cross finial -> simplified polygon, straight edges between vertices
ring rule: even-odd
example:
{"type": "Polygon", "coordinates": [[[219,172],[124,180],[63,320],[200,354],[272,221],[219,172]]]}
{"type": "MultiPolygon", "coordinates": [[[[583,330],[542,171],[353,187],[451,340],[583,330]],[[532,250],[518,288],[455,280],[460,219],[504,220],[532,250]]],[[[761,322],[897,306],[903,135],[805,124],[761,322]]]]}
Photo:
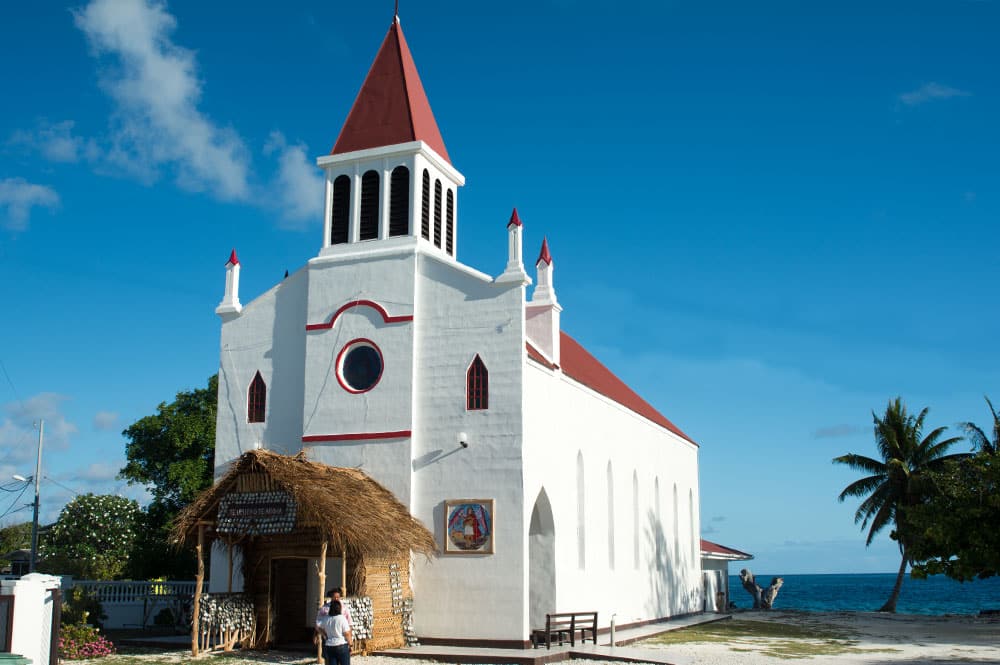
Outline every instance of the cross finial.
{"type": "Polygon", "coordinates": [[[395,0],[394,15],[394,22],[398,22],[398,13],[399,1],[395,0]]]}

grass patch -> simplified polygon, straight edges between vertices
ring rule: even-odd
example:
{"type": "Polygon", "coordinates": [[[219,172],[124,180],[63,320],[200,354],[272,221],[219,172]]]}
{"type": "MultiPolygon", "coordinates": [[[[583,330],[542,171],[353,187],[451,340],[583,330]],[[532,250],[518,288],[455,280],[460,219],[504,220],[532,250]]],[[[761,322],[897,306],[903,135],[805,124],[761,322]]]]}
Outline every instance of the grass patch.
{"type": "Polygon", "coordinates": [[[761,621],[745,619],[733,619],[694,626],[669,632],[643,641],[635,646],[659,646],[690,643],[719,643],[727,645],[731,651],[741,653],[753,652],[783,659],[792,659],[855,653],[893,652],[897,649],[862,649],[852,633],[818,623],[807,625],[790,624],[777,621],[761,621]]]}
{"type": "Polygon", "coordinates": [[[849,640],[851,635],[843,631],[834,630],[828,627],[811,626],[807,627],[773,621],[762,621],[738,619],[733,619],[698,625],[673,631],[645,640],[642,644],[662,645],[695,642],[723,642],[741,638],[805,639],[818,640],[849,640]]]}

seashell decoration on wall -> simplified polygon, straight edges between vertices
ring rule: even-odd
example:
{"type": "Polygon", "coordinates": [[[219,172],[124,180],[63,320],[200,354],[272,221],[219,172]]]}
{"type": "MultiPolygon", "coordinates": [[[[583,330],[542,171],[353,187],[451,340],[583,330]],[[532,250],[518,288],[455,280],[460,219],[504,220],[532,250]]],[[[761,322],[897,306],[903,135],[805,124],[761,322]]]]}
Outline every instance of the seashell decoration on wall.
{"type": "Polygon", "coordinates": [[[222,534],[233,534],[253,536],[291,533],[295,526],[297,505],[295,499],[290,493],[282,491],[266,491],[262,492],[229,493],[220,500],[216,522],[216,532],[222,534]]]}
{"type": "Polygon", "coordinates": [[[374,617],[373,607],[371,598],[367,596],[361,597],[345,597],[340,600],[346,606],[351,618],[352,637],[356,640],[363,640],[370,639],[372,635],[372,629],[374,617]]]}

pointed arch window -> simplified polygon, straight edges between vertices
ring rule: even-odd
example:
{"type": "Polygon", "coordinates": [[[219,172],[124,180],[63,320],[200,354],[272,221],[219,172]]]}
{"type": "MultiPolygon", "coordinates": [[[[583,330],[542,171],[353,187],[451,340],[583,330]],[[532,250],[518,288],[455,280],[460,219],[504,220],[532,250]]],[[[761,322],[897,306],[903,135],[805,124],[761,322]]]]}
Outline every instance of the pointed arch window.
{"type": "Polygon", "coordinates": [[[633,568],[639,570],[640,551],[639,546],[640,541],[639,536],[640,525],[639,516],[639,487],[637,474],[637,470],[633,471],[633,493],[632,497],[633,521],[633,568]]]}
{"type": "Polygon", "coordinates": [[[378,238],[379,214],[379,174],[373,170],[369,170],[362,176],[359,229],[359,240],[372,240],[378,238]]]}
{"type": "Polygon", "coordinates": [[[265,422],[266,393],[266,385],[259,371],[257,371],[250,385],[248,392],[248,422],[252,423],[265,422]]]}
{"type": "Polygon", "coordinates": [[[421,234],[424,239],[430,240],[430,176],[428,170],[424,168],[422,178],[422,193],[421,216],[421,234]]]}
{"type": "Polygon", "coordinates": [[[446,197],[446,217],[445,240],[445,247],[447,254],[454,255],[454,193],[452,189],[448,189],[446,197]]]}
{"type": "Polygon", "coordinates": [[[348,233],[350,213],[350,201],[351,179],[348,175],[341,175],[334,180],[331,210],[331,231],[330,244],[343,244],[348,242],[348,233]]]}
{"type": "Polygon", "coordinates": [[[470,366],[467,372],[467,410],[488,410],[488,370],[479,355],[477,354],[470,366]]]}
{"type": "Polygon", "coordinates": [[[586,568],[586,533],[585,484],[584,461],[582,451],[578,451],[577,462],[577,530],[578,568],[582,570],[586,568]]]}
{"type": "Polygon", "coordinates": [[[442,188],[440,180],[435,180],[434,197],[434,245],[439,248],[441,247],[442,233],[442,188]]]}
{"type": "Polygon", "coordinates": [[[389,236],[404,236],[409,234],[409,211],[410,199],[409,192],[410,174],[407,166],[396,166],[391,173],[391,185],[389,211],[389,236]]]}
{"type": "Polygon", "coordinates": [[[608,561],[610,569],[615,569],[615,524],[614,479],[612,462],[609,460],[607,466],[607,527],[608,561]]]}

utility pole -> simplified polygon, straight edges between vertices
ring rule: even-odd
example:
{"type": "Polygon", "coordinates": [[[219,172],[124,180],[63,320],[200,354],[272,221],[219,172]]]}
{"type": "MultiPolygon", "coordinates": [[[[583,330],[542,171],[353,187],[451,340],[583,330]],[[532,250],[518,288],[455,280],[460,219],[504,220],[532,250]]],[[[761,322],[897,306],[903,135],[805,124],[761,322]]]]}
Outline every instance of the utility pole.
{"type": "Polygon", "coordinates": [[[31,551],[29,567],[29,573],[34,572],[36,567],[38,551],[38,538],[40,495],[41,466],[44,426],[44,420],[40,420],[36,469],[34,477],[35,487],[35,494],[33,506],[33,516],[31,542],[31,551]]]}

